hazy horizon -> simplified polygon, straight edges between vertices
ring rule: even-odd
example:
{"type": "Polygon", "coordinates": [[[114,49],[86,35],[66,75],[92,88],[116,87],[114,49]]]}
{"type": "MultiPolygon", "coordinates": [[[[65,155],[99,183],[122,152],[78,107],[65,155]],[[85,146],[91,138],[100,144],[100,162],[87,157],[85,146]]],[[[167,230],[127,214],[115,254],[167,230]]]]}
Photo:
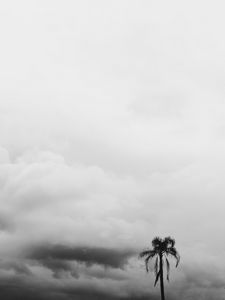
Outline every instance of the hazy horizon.
{"type": "Polygon", "coordinates": [[[46,0],[12,1],[1,2],[0,93],[0,200],[0,296],[6,300],[21,299],[25,300],[118,299],[155,300],[160,298],[159,289],[154,287],[154,274],[146,274],[143,262],[137,258],[138,252],[151,245],[151,240],[156,236],[164,237],[169,235],[175,238],[177,248],[181,256],[179,268],[174,267],[175,263],[171,260],[171,274],[170,283],[165,283],[166,300],[224,300],[225,243],[222,237],[225,229],[224,213],[225,137],[225,81],[224,3],[220,1],[116,1],[71,1],[46,0]]]}

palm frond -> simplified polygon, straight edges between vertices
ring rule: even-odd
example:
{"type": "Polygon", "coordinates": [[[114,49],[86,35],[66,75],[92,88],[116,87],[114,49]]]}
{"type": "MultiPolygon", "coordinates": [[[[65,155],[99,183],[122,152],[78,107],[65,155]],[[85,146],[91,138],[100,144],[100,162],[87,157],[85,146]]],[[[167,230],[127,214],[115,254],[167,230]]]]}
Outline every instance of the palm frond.
{"type": "Polygon", "coordinates": [[[167,280],[169,281],[170,265],[168,260],[166,257],[166,261],[167,275],[167,280]]]}
{"type": "Polygon", "coordinates": [[[178,252],[175,247],[170,247],[172,248],[168,248],[167,253],[176,259],[176,268],[178,265],[180,260],[180,256],[178,252]]]}
{"type": "Polygon", "coordinates": [[[155,255],[155,251],[153,250],[147,249],[149,250],[145,250],[140,253],[139,256],[141,258],[145,256],[153,255],[154,256],[155,255]]]}
{"type": "Polygon", "coordinates": [[[152,241],[152,245],[154,249],[158,248],[158,246],[159,248],[162,242],[162,239],[159,237],[155,237],[152,241]]]}
{"type": "Polygon", "coordinates": [[[146,270],[148,273],[149,269],[149,260],[155,257],[154,267],[155,279],[154,286],[157,286],[156,285],[159,280],[164,268],[165,263],[166,265],[167,279],[169,282],[170,268],[169,257],[171,256],[176,259],[176,267],[177,267],[180,261],[180,256],[178,252],[174,246],[175,246],[175,239],[174,239],[169,236],[168,236],[163,239],[159,237],[155,237],[152,241],[152,249],[148,249],[141,252],[139,255],[140,258],[144,258],[146,270]],[[161,263],[159,265],[159,258],[161,263]]]}
{"type": "Polygon", "coordinates": [[[155,283],[154,281],[154,285],[155,287],[157,283],[160,275],[161,271],[159,270],[156,276],[155,283]]]}
{"type": "Polygon", "coordinates": [[[155,261],[154,268],[155,275],[157,276],[158,271],[159,269],[158,256],[157,256],[155,261]]]}
{"type": "Polygon", "coordinates": [[[176,267],[177,267],[180,261],[180,256],[178,252],[177,252],[176,256],[177,262],[176,263],[176,267]]]}
{"type": "Polygon", "coordinates": [[[164,242],[165,242],[167,247],[174,247],[175,243],[175,239],[174,239],[169,236],[164,238],[164,242]]]}
{"type": "Polygon", "coordinates": [[[147,273],[149,270],[148,266],[149,262],[150,259],[154,257],[155,253],[154,255],[152,254],[150,254],[145,260],[145,265],[147,273]]]}

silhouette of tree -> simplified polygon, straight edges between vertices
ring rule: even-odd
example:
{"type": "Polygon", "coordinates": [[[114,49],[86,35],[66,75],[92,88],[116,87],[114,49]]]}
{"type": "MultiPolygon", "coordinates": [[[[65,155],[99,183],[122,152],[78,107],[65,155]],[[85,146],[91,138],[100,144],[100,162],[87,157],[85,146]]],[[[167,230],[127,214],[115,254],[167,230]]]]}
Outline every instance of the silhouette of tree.
{"type": "Polygon", "coordinates": [[[167,277],[168,282],[169,280],[170,264],[168,258],[170,256],[175,258],[176,260],[176,268],[178,265],[180,260],[180,256],[175,247],[175,241],[174,239],[170,237],[165,237],[164,239],[158,238],[160,237],[155,237],[152,241],[152,249],[148,249],[144,251],[143,251],[138,255],[142,258],[145,257],[145,264],[147,273],[149,270],[149,261],[154,258],[155,258],[154,268],[155,276],[155,281],[154,285],[155,287],[157,283],[160,278],[160,280],[161,300],[165,300],[164,289],[164,282],[163,267],[166,263],[167,277]]]}

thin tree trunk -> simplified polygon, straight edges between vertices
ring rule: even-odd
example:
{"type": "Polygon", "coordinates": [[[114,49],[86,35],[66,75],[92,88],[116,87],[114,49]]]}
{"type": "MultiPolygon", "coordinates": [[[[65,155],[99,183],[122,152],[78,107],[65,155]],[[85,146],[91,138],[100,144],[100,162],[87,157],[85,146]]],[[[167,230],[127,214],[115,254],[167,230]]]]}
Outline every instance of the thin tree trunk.
{"type": "Polygon", "coordinates": [[[160,284],[161,296],[161,300],[165,300],[164,290],[164,286],[163,271],[163,261],[162,254],[160,254],[160,284]]]}

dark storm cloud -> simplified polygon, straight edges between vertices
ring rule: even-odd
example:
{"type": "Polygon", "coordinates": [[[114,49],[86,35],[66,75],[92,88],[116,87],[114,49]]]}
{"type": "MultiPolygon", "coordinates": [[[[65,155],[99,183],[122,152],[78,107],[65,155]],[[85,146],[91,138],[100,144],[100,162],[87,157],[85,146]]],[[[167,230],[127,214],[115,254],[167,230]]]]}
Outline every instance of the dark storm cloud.
{"type": "Polygon", "coordinates": [[[66,261],[59,259],[49,258],[42,260],[41,261],[41,263],[47,268],[53,271],[53,276],[56,278],[62,278],[64,273],[65,272],[70,273],[70,275],[76,278],[80,277],[79,276],[78,272],[77,272],[75,267],[71,266],[71,264],[67,261],[66,261]]]}
{"type": "Polygon", "coordinates": [[[16,273],[14,274],[25,275],[32,275],[32,273],[29,268],[27,264],[26,264],[22,261],[1,261],[0,264],[0,269],[3,270],[13,271],[16,273]]]}
{"type": "Polygon", "coordinates": [[[40,282],[40,280],[34,280],[33,277],[31,281],[29,277],[22,277],[17,275],[10,278],[0,278],[0,289],[1,299],[8,300],[74,300],[72,299],[81,300],[87,300],[91,299],[96,300],[140,300],[155,300],[159,298],[153,294],[145,293],[146,292],[137,293],[126,291],[121,292],[120,290],[113,291],[109,288],[98,287],[94,285],[76,285],[75,280],[73,285],[62,285],[58,282],[50,283],[40,282]]]}
{"type": "MultiPolygon", "coordinates": [[[[126,295],[113,295],[106,291],[91,289],[87,287],[88,288],[68,289],[66,290],[66,294],[71,296],[71,299],[75,299],[84,300],[90,300],[88,299],[97,300],[104,300],[102,299],[109,300],[129,300],[127,299],[134,300],[157,300],[158,298],[157,296],[149,294],[144,294],[140,295],[131,293],[132,294],[127,293],[126,295]]],[[[168,300],[170,300],[169,297],[168,300]]]]}
{"type": "MultiPolygon", "coordinates": [[[[61,300],[87,300],[91,299],[96,300],[148,300],[154,300],[159,299],[159,287],[154,288],[151,280],[154,276],[154,273],[147,274],[143,277],[141,276],[127,285],[128,281],[120,282],[117,289],[112,280],[106,277],[96,281],[90,274],[78,276],[70,279],[65,277],[67,281],[60,282],[63,277],[53,275],[46,283],[44,277],[40,280],[39,274],[35,275],[35,268],[33,274],[29,270],[33,268],[30,259],[20,263],[7,263],[1,265],[0,280],[0,293],[3,300],[44,300],[48,299],[61,300]],[[15,275],[4,275],[3,270],[16,270],[15,275]],[[147,279],[147,285],[143,282],[147,279]]],[[[202,270],[195,270],[193,265],[191,269],[184,265],[180,272],[180,279],[173,278],[168,287],[166,284],[166,294],[168,300],[189,299],[191,294],[191,299],[196,300],[204,296],[204,299],[209,300],[214,299],[213,295],[218,297],[215,299],[222,299],[223,287],[223,281],[216,271],[207,273],[202,270]]],[[[59,274],[64,270],[71,269],[67,259],[56,259],[48,258],[44,259],[47,255],[52,256],[49,253],[45,255],[39,253],[35,256],[39,256],[38,261],[44,261],[48,268],[56,269],[59,274]]],[[[138,267],[136,266],[135,272],[138,272],[138,267]]]]}
{"type": "MultiPolygon", "coordinates": [[[[54,268],[60,266],[63,261],[75,261],[86,264],[88,266],[95,264],[113,268],[122,268],[128,263],[128,259],[132,256],[135,255],[135,251],[127,249],[122,250],[99,247],[71,247],[63,245],[42,245],[44,246],[35,247],[31,250],[27,254],[30,259],[33,259],[41,262],[45,265],[50,266],[54,268]]],[[[64,262],[62,267],[65,267],[64,262]]]]}
{"type": "Polygon", "coordinates": [[[109,293],[88,289],[65,289],[61,290],[55,289],[51,289],[49,290],[31,286],[30,287],[25,284],[24,285],[16,283],[11,283],[11,284],[0,286],[0,291],[2,299],[7,300],[54,300],[74,300],[72,299],[81,300],[91,300],[89,299],[96,300],[157,300],[158,298],[157,296],[151,295],[138,296],[134,295],[118,296],[120,295],[112,295],[109,293]]]}
{"type": "Polygon", "coordinates": [[[22,300],[20,299],[27,300],[64,300],[71,299],[66,296],[66,295],[56,291],[52,290],[48,290],[42,287],[38,287],[34,285],[29,285],[16,279],[17,280],[7,280],[7,282],[4,282],[0,284],[0,290],[1,298],[5,300],[22,300]]]}

